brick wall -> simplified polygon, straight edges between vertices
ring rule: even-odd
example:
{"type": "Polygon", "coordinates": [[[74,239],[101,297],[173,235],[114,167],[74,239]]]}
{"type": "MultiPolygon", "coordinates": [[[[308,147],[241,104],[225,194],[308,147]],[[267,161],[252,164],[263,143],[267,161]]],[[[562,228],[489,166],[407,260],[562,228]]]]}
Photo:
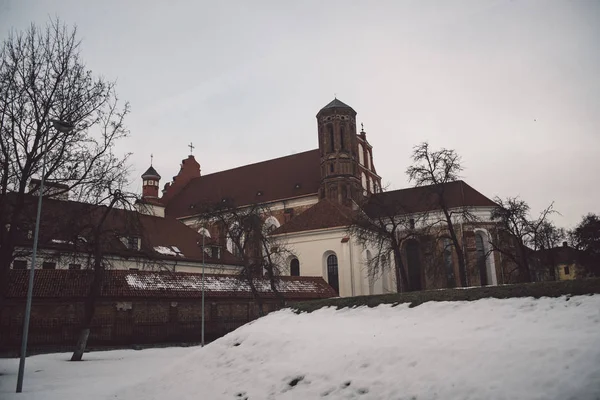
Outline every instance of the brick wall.
{"type": "MultiPolygon", "coordinates": [[[[201,342],[201,321],[202,311],[200,299],[127,299],[123,299],[103,299],[98,302],[89,339],[89,346],[120,346],[138,344],[147,344],[193,342],[201,342]]],[[[83,299],[34,299],[31,315],[28,348],[30,353],[70,349],[76,344],[80,323],[84,314],[83,299]]],[[[205,337],[207,341],[213,340],[258,317],[258,307],[254,302],[247,299],[223,298],[207,299],[205,301],[205,337]]],[[[9,299],[0,315],[0,354],[16,356],[20,349],[25,303],[24,299],[9,299]]],[[[274,300],[265,300],[265,312],[274,310],[278,307],[274,300]]]]}

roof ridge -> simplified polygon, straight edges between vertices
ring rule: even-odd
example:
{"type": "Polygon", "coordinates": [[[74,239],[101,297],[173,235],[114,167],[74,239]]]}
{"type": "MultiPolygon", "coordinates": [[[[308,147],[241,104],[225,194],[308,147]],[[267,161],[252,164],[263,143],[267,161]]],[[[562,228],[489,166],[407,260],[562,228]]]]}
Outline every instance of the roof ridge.
{"type": "Polygon", "coordinates": [[[312,152],[318,151],[320,149],[316,148],[317,149],[308,150],[301,152],[288,155],[256,162],[249,164],[247,164],[232,168],[213,172],[193,178],[189,181],[191,182],[198,179],[209,176],[222,173],[236,170],[265,163],[301,155],[312,152]]]}

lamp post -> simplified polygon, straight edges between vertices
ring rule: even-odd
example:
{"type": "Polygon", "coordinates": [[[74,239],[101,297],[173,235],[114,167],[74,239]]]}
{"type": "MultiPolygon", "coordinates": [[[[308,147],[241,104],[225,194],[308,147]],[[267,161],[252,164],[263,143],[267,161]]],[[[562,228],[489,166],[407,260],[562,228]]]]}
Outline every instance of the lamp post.
{"type": "MultiPolygon", "coordinates": [[[[42,202],[46,169],[47,147],[47,131],[42,138],[42,149],[43,153],[42,168],[42,172],[38,194],[38,199],[36,219],[33,244],[32,261],[30,269],[25,314],[23,326],[23,332],[21,349],[16,392],[18,393],[22,392],[28,335],[34,279],[34,275],[37,253],[39,231],[42,202]]],[[[74,125],[55,119],[51,119],[50,121],[55,129],[61,133],[67,133],[74,129],[74,125]]]]}
{"type": "Polygon", "coordinates": [[[201,289],[202,295],[201,306],[202,310],[201,325],[201,347],[204,347],[205,341],[205,296],[205,239],[205,233],[203,230],[202,241],[202,272],[201,289]]]}

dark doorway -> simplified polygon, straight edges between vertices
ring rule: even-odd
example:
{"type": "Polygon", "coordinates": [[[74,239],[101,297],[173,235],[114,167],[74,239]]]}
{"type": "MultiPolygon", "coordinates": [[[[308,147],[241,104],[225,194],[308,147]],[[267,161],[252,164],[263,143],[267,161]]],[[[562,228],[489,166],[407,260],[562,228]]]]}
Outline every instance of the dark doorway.
{"type": "Polygon", "coordinates": [[[339,296],[339,288],[338,265],[338,260],[336,255],[332,254],[327,257],[327,269],[328,283],[336,292],[339,296]]]}
{"type": "Polygon", "coordinates": [[[416,240],[412,239],[407,241],[406,247],[406,251],[408,270],[409,290],[422,290],[421,275],[420,254],[420,248],[419,244],[416,240]]]}
{"type": "Polygon", "coordinates": [[[295,258],[291,260],[290,267],[290,275],[293,276],[300,276],[300,267],[299,260],[296,258],[295,258]]]}

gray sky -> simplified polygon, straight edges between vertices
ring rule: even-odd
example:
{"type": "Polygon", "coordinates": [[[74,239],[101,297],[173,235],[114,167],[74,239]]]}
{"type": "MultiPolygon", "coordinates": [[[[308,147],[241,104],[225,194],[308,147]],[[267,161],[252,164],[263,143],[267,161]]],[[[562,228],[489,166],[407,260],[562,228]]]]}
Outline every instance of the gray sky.
{"type": "MultiPolygon", "coordinates": [[[[46,1],[0,0],[0,39],[12,28],[24,30],[31,21],[42,24],[56,15],[69,24],[77,24],[83,44],[83,58],[94,72],[118,81],[118,94],[133,105],[128,124],[132,134],[118,149],[133,152],[134,179],[149,166],[150,153],[154,153],[154,165],[163,177],[161,185],[176,174],[192,140],[196,148],[194,152],[203,174],[317,148],[316,114],[335,94],[358,112],[358,122],[363,122],[374,151],[376,170],[392,189],[408,187],[405,172],[413,145],[427,139],[433,147],[454,148],[463,156],[464,180],[489,197],[519,195],[530,203],[535,214],[552,201],[562,215],[554,218],[558,225],[571,227],[586,213],[600,211],[600,0],[354,1],[127,1],[46,1]]],[[[141,191],[139,179],[134,186],[141,191]]]]}

